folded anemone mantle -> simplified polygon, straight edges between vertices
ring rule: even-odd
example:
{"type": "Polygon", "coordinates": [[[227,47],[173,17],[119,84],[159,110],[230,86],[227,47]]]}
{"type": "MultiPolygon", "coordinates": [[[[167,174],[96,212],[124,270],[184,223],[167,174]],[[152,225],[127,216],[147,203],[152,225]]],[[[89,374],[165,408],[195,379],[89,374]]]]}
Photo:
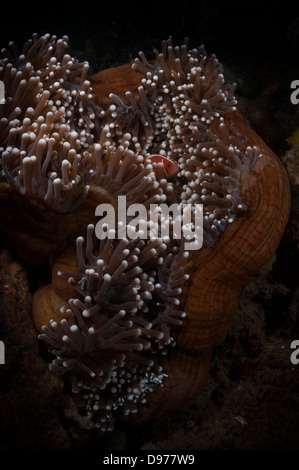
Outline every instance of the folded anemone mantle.
{"type": "MultiPolygon", "coordinates": [[[[223,340],[231,323],[244,281],[268,261],[277,248],[288,218],[290,195],[286,173],[278,158],[252,129],[237,110],[233,86],[225,84],[221,65],[214,55],[209,56],[203,47],[190,49],[187,42],[175,47],[169,38],[149,61],[143,53],[131,64],[106,70],[88,77],[88,62],[80,63],[67,53],[68,39],[47,35],[40,37],[34,35],[19,53],[12,43],[0,63],[0,77],[5,87],[5,103],[0,106],[1,166],[0,192],[2,231],[24,262],[41,269],[52,268],[52,281],[33,294],[32,317],[39,339],[51,355],[50,371],[61,376],[77,398],[78,411],[85,416],[87,428],[113,429],[117,418],[139,423],[180,409],[195,397],[206,380],[213,348],[223,340]],[[186,252],[183,241],[170,236],[166,238],[149,236],[144,238],[114,237],[99,240],[95,235],[95,208],[102,203],[112,204],[116,211],[118,196],[126,196],[127,204],[140,203],[149,211],[151,203],[203,204],[203,244],[201,249],[186,252]],[[179,170],[169,178],[164,178],[146,157],[157,154],[175,161],[179,170]]],[[[123,227],[116,223],[110,235],[117,235],[123,227]]]]}

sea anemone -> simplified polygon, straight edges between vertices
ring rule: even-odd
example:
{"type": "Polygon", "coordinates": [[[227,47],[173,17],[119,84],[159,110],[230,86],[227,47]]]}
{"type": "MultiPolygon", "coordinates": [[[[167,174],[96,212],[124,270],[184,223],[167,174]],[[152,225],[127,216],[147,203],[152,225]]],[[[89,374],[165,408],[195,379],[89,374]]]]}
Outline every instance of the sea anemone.
{"type": "Polygon", "coordinates": [[[94,226],[90,224],[87,228],[86,246],[83,250],[84,241],[82,237],[77,238],[77,247],[78,271],[71,273],[58,272],[58,276],[66,275],[69,282],[76,292],[77,298],[69,299],[67,305],[61,308],[61,313],[65,318],[58,323],[53,320],[49,321],[49,326],[42,326],[39,338],[49,343],[51,352],[55,355],[49,370],[59,374],[67,374],[71,376],[73,392],[87,393],[88,388],[92,386],[94,393],[98,398],[91,408],[91,394],[86,405],[88,417],[92,418],[96,426],[104,429],[113,427],[114,412],[122,410],[126,414],[137,411],[136,403],[146,403],[146,393],[154,390],[162,384],[164,373],[158,362],[157,350],[167,353],[167,349],[175,343],[170,329],[174,325],[180,325],[185,313],[177,310],[178,296],[187,277],[179,268],[177,272],[178,257],[168,254],[163,257],[167,247],[161,239],[145,241],[138,239],[132,240],[125,238],[116,241],[113,237],[100,241],[93,240],[94,226]]]}
{"type": "MultiPolygon", "coordinates": [[[[179,172],[170,182],[165,180],[159,183],[170,200],[186,204],[203,203],[205,220],[204,231],[204,239],[208,244],[225,230],[226,225],[234,220],[236,215],[247,209],[242,202],[240,194],[240,184],[241,176],[249,171],[254,164],[259,155],[257,148],[248,146],[244,149],[245,135],[238,135],[233,122],[228,131],[223,116],[236,110],[237,102],[233,94],[234,86],[224,84],[223,68],[214,55],[209,57],[203,46],[188,51],[188,38],[181,47],[173,47],[171,38],[162,42],[162,52],[155,50],[156,58],[149,62],[141,51],[141,60],[136,58],[132,65],[132,69],[144,75],[135,95],[130,90],[126,94],[128,105],[114,93],[109,94],[113,104],[107,109],[105,130],[110,140],[118,142],[124,130],[132,134],[132,146],[135,150],[144,154],[160,154],[178,162],[179,172]]],[[[98,102],[102,102],[100,89],[98,95],[98,102]]]]}
{"type": "Polygon", "coordinates": [[[5,50],[1,51],[7,56],[0,63],[0,77],[5,87],[5,102],[0,111],[1,115],[0,123],[1,137],[0,141],[2,170],[9,185],[24,195],[39,198],[52,208],[61,212],[74,208],[86,195],[88,188],[83,187],[79,198],[77,189],[82,183],[82,163],[91,149],[99,128],[98,124],[102,110],[93,103],[90,84],[86,77],[89,65],[85,62],[80,63],[65,53],[68,44],[66,36],[61,39],[48,35],[40,37],[35,36],[24,45],[21,55],[19,55],[11,43],[15,55],[5,50]]]}
{"type": "Polygon", "coordinates": [[[163,42],[161,54],[155,50],[155,58],[148,61],[142,52],[131,66],[117,67],[87,78],[88,64],[79,62],[66,54],[67,38],[34,35],[20,54],[7,52],[0,66],[0,78],[5,84],[5,103],[1,109],[0,130],[1,179],[0,186],[1,216],[5,223],[2,229],[21,257],[30,264],[52,265],[52,281],[33,293],[32,318],[40,339],[49,349],[51,356],[50,370],[64,378],[67,387],[85,400],[79,411],[89,419],[89,426],[104,430],[113,428],[116,417],[137,415],[140,422],[180,408],[195,397],[207,376],[212,349],[225,337],[238,301],[244,280],[266,263],[276,249],[285,227],[289,209],[289,187],[284,169],[278,159],[248,125],[237,110],[232,86],[225,84],[222,67],[213,55],[209,57],[203,47],[189,50],[187,40],[181,47],[173,47],[171,39],[163,42]],[[179,170],[169,178],[158,177],[150,159],[153,154],[176,161],[179,170]],[[108,203],[117,214],[111,227],[107,224],[103,238],[97,235],[98,207],[108,203]],[[177,204],[179,214],[158,212],[156,227],[149,216],[153,206],[177,204]],[[137,230],[134,224],[134,212],[127,211],[136,204],[145,208],[137,230]],[[202,232],[197,236],[196,204],[203,205],[202,232]],[[119,213],[118,199],[125,198],[125,216],[119,213]],[[193,236],[197,244],[187,251],[186,244],[193,236]],[[189,220],[183,219],[187,204],[191,209],[189,220]],[[178,220],[182,230],[181,237],[176,237],[178,220]]]}

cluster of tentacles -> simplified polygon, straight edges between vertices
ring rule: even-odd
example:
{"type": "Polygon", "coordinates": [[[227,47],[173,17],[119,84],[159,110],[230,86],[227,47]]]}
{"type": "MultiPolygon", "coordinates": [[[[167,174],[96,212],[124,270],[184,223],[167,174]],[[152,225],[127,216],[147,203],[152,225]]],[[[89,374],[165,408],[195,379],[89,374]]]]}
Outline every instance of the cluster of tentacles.
{"type": "MultiPolygon", "coordinates": [[[[187,43],[173,48],[171,40],[165,42],[153,61],[147,61],[143,53],[131,66],[143,76],[136,95],[127,92],[127,103],[111,92],[111,104],[106,110],[94,103],[92,87],[87,77],[88,64],[79,62],[66,53],[67,38],[59,39],[48,35],[27,41],[21,55],[12,49],[0,63],[0,78],[5,84],[5,104],[0,107],[0,130],[1,180],[21,196],[42,201],[44,206],[61,213],[70,213],[79,206],[84,213],[84,204],[90,191],[105,191],[115,203],[119,195],[126,196],[127,206],[134,203],[143,204],[148,212],[152,203],[204,204],[203,247],[208,246],[238,214],[246,210],[240,196],[240,181],[258,158],[257,149],[249,147],[244,151],[239,141],[246,137],[228,132],[222,116],[236,108],[233,87],[225,85],[221,66],[213,55],[208,57],[203,47],[188,50],[187,43]],[[157,178],[146,156],[155,153],[173,159],[180,165],[177,175],[170,180],[157,178]]],[[[169,347],[175,344],[175,332],[180,326],[185,314],[179,306],[183,286],[188,277],[184,272],[185,260],[194,253],[184,251],[184,240],[172,240],[171,235],[164,240],[159,232],[155,238],[129,237],[130,221],[128,216],[123,227],[116,223],[105,240],[96,239],[94,225],[89,224],[76,242],[77,271],[58,273],[67,278],[75,293],[61,309],[61,319],[43,326],[39,338],[47,343],[54,357],[50,366],[52,371],[70,378],[73,391],[82,393],[86,400],[86,412],[92,423],[104,430],[112,428],[114,416],[120,410],[124,413],[136,412],[140,404],[145,403],[147,394],[163,384],[164,373],[159,363],[159,354],[167,354],[169,347]],[[124,236],[116,236],[123,229],[124,236]]]]}
{"type": "Polygon", "coordinates": [[[170,181],[159,181],[170,202],[204,204],[204,245],[208,245],[225,230],[226,225],[232,222],[236,215],[247,209],[240,198],[240,177],[247,173],[259,156],[256,148],[248,146],[244,152],[243,145],[247,137],[239,134],[232,123],[228,133],[223,116],[235,110],[236,100],[233,94],[234,86],[224,84],[223,68],[214,55],[208,56],[203,46],[188,51],[188,39],[181,47],[173,47],[171,39],[162,42],[162,52],[155,50],[155,59],[148,61],[143,53],[132,64],[133,69],[140,72],[144,75],[135,97],[131,92],[125,93],[129,104],[125,104],[115,93],[110,95],[113,102],[108,111],[107,123],[102,132],[118,143],[123,131],[129,130],[132,135],[132,147],[143,154],[151,153],[163,155],[176,161],[179,165],[179,173],[170,181]]]}

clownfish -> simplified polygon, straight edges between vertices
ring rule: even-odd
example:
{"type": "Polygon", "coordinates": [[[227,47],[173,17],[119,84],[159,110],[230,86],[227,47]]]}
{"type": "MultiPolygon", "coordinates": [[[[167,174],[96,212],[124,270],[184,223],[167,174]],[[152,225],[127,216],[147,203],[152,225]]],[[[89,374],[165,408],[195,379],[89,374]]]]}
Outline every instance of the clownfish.
{"type": "Polygon", "coordinates": [[[148,160],[153,164],[153,168],[156,175],[157,179],[168,178],[172,177],[173,176],[178,172],[179,168],[178,164],[173,160],[167,157],[158,154],[154,154],[146,157],[146,160],[148,160]]]}

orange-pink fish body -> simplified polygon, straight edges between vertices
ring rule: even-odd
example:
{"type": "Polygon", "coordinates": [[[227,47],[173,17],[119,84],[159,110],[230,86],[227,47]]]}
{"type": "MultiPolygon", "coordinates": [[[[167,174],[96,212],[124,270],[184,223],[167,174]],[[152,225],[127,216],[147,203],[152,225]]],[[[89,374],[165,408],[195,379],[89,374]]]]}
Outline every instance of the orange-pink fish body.
{"type": "Polygon", "coordinates": [[[168,178],[172,177],[173,176],[178,172],[179,168],[178,164],[173,160],[167,157],[158,154],[154,154],[146,157],[146,160],[149,160],[153,165],[153,166],[157,179],[168,178]]]}

